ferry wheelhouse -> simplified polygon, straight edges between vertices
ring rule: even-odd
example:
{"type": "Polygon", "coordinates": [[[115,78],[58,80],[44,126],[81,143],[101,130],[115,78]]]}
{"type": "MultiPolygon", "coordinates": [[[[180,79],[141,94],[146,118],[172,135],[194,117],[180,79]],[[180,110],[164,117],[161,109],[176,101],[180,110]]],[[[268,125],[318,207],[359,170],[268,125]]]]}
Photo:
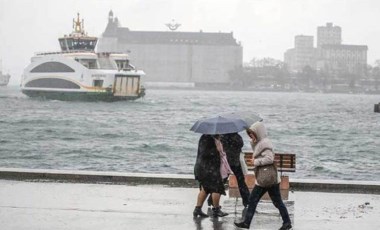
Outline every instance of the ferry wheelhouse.
{"type": "Polygon", "coordinates": [[[73,21],[73,32],[59,39],[61,50],[60,52],[39,53],[31,58],[31,62],[24,70],[22,78],[21,89],[23,93],[31,97],[40,97],[48,99],[61,100],[109,101],[128,100],[133,100],[141,97],[145,95],[145,90],[141,84],[141,77],[146,75],[142,70],[137,70],[129,62],[128,55],[124,53],[98,53],[94,51],[97,43],[97,38],[88,36],[84,29],[84,21],[79,19],[79,13],[77,19],[73,21]]]}

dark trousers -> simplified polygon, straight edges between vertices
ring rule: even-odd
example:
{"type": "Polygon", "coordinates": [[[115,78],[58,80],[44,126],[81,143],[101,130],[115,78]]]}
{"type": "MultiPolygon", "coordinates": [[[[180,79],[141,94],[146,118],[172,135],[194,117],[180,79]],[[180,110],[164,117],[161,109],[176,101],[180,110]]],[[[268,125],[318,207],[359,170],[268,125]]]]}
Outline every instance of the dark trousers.
{"type": "Polygon", "coordinates": [[[279,184],[277,184],[273,186],[268,188],[264,188],[257,185],[256,184],[252,191],[249,198],[249,202],[247,210],[245,217],[244,222],[250,225],[256,210],[257,205],[259,202],[262,196],[268,191],[268,193],[274,205],[279,211],[283,221],[283,223],[291,223],[287,209],[282,200],[279,187],[279,184]]]}
{"type": "Polygon", "coordinates": [[[248,200],[250,195],[249,190],[245,182],[245,179],[241,166],[233,166],[231,165],[230,167],[234,174],[237,180],[239,191],[242,198],[243,205],[246,206],[248,205],[248,200]]]}

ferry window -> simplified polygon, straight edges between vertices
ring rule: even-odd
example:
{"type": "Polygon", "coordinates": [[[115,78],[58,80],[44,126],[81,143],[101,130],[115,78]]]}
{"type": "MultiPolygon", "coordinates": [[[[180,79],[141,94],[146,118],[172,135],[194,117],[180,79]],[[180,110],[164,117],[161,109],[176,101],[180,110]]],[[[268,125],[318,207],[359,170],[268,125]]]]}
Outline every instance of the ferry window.
{"type": "Polygon", "coordinates": [[[127,69],[129,66],[129,61],[127,60],[116,60],[116,65],[117,63],[118,70],[127,69]]]}
{"type": "Polygon", "coordinates": [[[96,60],[93,60],[89,61],[89,69],[96,69],[97,67],[96,60]]]}
{"type": "Polygon", "coordinates": [[[96,87],[102,87],[103,85],[103,80],[93,80],[93,86],[96,87]]]}
{"type": "Polygon", "coordinates": [[[85,49],[88,49],[93,50],[94,49],[96,44],[95,41],[86,41],[84,45],[85,45],[85,49]]]}
{"type": "Polygon", "coordinates": [[[79,59],[78,61],[84,66],[89,69],[96,69],[98,68],[97,64],[96,59],[79,59]]]}
{"type": "Polygon", "coordinates": [[[64,41],[60,41],[60,45],[62,50],[66,50],[67,49],[66,45],[64,41]]]}
{"type": "Polygon", "coordinates": [[[73,42],[72,39],[68,39],[67,42],[69,50],[70,48],[71,47],[73,46],[73,42]]]}
{"type": "Polygon", "coordinates": [[[25,84],[26,87],[41,88],[56,88],[75,89],[80,89],[80,86],[70,81],[62,79],[56,78],[43,78],[39,79],[33,80],[25,84]]]}
{"type": "Polygon", "coordinates": [[[49,72],[47,73],[56,72],[76,72],[72,68],[62,63],[58,62],[46,62],[42,64],[37,66],[30,71],[30,72],[35,73],[44,73],[49,72]]]}

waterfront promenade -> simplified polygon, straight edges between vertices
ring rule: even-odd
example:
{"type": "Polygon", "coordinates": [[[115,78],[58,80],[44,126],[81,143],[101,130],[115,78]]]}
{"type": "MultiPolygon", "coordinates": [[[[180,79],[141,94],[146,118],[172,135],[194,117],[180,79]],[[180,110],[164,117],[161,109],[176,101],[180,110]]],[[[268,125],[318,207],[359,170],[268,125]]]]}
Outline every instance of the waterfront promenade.
{"type": "MultiPolygon", "coordinates": [[[[193,219],[192,213],[198,191],[190,175],[161,175],[110,173],[45,170],[0,169],[0,221],[2,230],[15,229],[138,229],[205,229],[235,229],[233,222],[241,217],[242,208],[241,201],[224,195],[222,202],[223,209],[231,214],[222,218],[193,219]]],[[[329,184],[326,182],[320,183],[308,181],[304,188],[290,192],[287,205],[296,229],[380,229],[380,196],[378,191],[380,183],[374,182],[351,182],[356,189],[350,191],[347,186],[342,186],[343,193],[329,192],[323,184],[329,184]],[[357,188],[363,188],[361,193],[357,188]],[[314,190],[311,184],[316,185],[314,190]]],[[[281,224],[281,218],[270,203],[261,202],[254,222],[250,229],[278,229],[281,224]]],[[[346,185],[348,183],[335,181],[334,184],[346,185]]],[[[299,186],[304,182],[298,181],[293,183],[299,186]]],[[[205,205],[202,210],[208,211],[205,205]]],[[[334,192],[339,187],[335,185],[334,192]]]]}

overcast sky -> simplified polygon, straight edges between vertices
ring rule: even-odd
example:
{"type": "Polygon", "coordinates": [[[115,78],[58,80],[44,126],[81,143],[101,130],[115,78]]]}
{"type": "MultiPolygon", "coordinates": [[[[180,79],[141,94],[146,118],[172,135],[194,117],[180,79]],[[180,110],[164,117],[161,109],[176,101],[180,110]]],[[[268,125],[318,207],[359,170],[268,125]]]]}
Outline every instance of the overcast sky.
{"type": "Polygon", "coordinates": [[[3,70],[10,73],[12,77],[10,84],[19,84],[23,68],[29,64],[30,59],[35,52],[59,50],[58,37],[72,32],[72,21],[78,11],[85,20],[85,28],[89,35],[100,36],[107,24],[108,12],[112,9],[123,27],[128,27],[132,30],[166,31],[165,23],[169,23],[173,19],[182,24],[178,31],[198,31],[202,29],[205,32],[233,32],[236,39],[242,43],[244,52],[243,57],[246,63],[253,58],[270,57],[283,60],[283,53],[289,48],[294,47],[294,35],[313,35],[316,45],[316,28],[330,21],[342,27],[343,44],[368,45],[368,63],[373,64],[374,60],[380,59],[380,0],[374,0],[106,0],[0,0],[0,58],[3,62],[3,70]]]}

